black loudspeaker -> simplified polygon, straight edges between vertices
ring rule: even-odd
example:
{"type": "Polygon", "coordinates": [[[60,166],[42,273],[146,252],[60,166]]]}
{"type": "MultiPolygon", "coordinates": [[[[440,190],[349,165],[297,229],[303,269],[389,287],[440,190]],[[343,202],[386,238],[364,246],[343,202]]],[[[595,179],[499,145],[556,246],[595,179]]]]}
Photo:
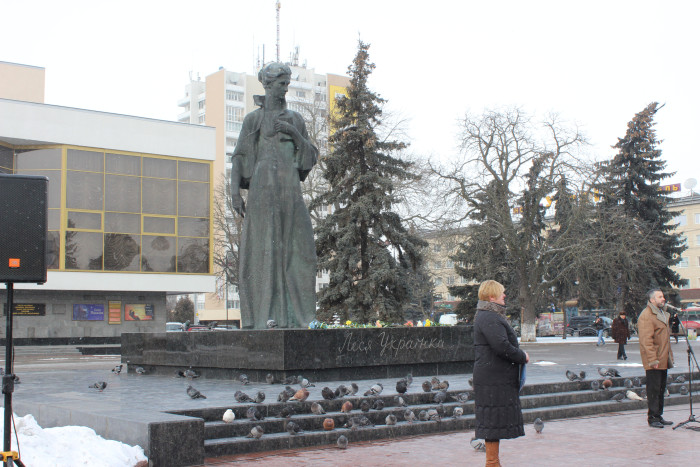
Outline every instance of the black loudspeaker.
{"type": "Polygon", "coordinates": [[[48,208],[48,178],[41,176],[15,175],[0,174],[0,282],[22,282],[45,283],[47,279],[46,264],[46,247],[48,208]]]}

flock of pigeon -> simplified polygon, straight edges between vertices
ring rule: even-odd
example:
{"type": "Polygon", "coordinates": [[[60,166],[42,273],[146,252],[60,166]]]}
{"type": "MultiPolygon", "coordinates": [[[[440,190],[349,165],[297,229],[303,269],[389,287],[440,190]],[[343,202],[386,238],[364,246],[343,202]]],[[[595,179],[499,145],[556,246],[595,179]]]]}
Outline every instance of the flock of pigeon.
{"type": "MultiPolygon", "coordinates": [[[[646,399],[646,391],[643,387],[642,379],[640,377],[624,378],[623,385],[627,389],[625,393],[619,392],[613,395],[610,400],[621,402],[627,399],[640,401],[646,399]],[[634,388],[642,388],[637,390],[634,388]]],[[[613,385],[613,381],[609,378],[622,376],[617,369],[611,368],[601,368],[596,369],[602,379],[591,380],[590,388],[596,391],[601,390],[609,390],[613,385]]],[[[582,371],[578,374],[567,369],[565,375],[569,381],[584,381],[586,377],[586,373],[582,371]]],[[[686,379],[684,375],[679,375],[674,378],[669,374],[667,384],[678,383],[685,383],[686,379]]],[[[688,395],[688,388],[685,384],[680,387],[680,394],[684,395],[688,395]]],[[[669,395],[668,389],[666,389],[665,397],[669,395]]]]}
{"type": "MultiPolygon", "coordinates": [[[[422,383],[422,391],[434,394],[432,399],[436,406],[416,413],[412,410],[404,397],[413,382],[413,378],[411,374],[397,381],[394,399],[397,409],[402,409],[386,416],[385,421],[386,425],[395,425],[400,421],[398,415],[402,416],[404,421],[411,423],[417,421],[440,421],[447,415],[443,403],[453,400],[464,403],[473,398],[471,392],[460,393],[453,397],[448,394],[449,382],[435,377],[422,383]]],[[[291,435],[295,435],[303,431],[297,422],[289,420],[300,408],[296,403],[306,402],[310,394],[308,388],[316,386],[303,376],[291,376],[277,382],[272,374],[268,374],[265,381],[270,385],[280,383],[286,387],[278,394],[277,401],[285,403],[277,416],[288,419],[285,430],[291,435]],[[298,385],[298,390],[291,386],[298,385]]],[[[384,400],[377,397],[383,393],[385,387],[379,382],[372,385],[363,394],[366,399],[360,399],[356,408],[351,400],[347,400],[342,404],[340,412],[349,416],[343,427],[353,430],[374,425],[367,416],[363,415],[371,410],[380,411],[385,408],[384,400]]],[[[324,387],[321,392],[323,399],[327,401],[355,396],[361,392],[357,383],[353,383],[341,384],[336,388],[324,387]]],[[[266,398],[265,392],[259,390],[252,396],[238,389],[234,394],[235,402],[262,404],[266,398]]],[[[252,421],[264,420],[264,415],[256,406],[252,405],[246,411],[245,417],[252,421]]],[[[186,370],[177,370],[175,377],[193,380],[201,376],[191,367],[186,370]]],[[[206,399],[206,395],[189,383],[186,388],[186,394],[192,399],[206,399]]],[[[322,401],[310,403],[310,411],[315,415],[326,414],[322,401]]],[[[265,434],[261,425],[255,425],[246,437],[259,439],[265,434]]],[[[234,411],[229,408],[224,413],[222,419],[224,423],[233,423],[236,418],[234,411]]],[[[107,387],[107,381],[98,381],[88,387],[102,393],[107,387]]],[[[323,428],[329,431],[335,429],[335,420],[327,417],[323,423],[323,428]]],[[[337,441],[338,448],[345,449],[349,443],[346,435],[340,435],[337,441]]],[[[452,417],[457,418],[463,416],[463,408],[458,406],[452,409],[452,417]]],[[[251,384],[248,376],[242,373],[238,379],[244,385],[251,384]]],[[[112,373],[119,375],[123,369],[123,364],[118,364],[112,369],[112,373]]],[[[137,365],[133,371],[138,375],[143,375],[147,370],[137,365]]]]}
{"type": "MultiPolygon", "coordinates": [[[[443,404],[452,398],[447,392],[449,381],[442,381],[436,377],[422,383],[422,391],[427,392],[434,392],[433,401],[437,406],[416,413],[410,408],[404,396],[413,382],[413,378],[410,374],[396,382],[396,394],[394,398],[398,410],[386,416],[385,425],[397,425],[401,416],[408,424],[417,421],[440,421],[447,415],[443,404]]],[[[372,410],[381,411],[386,407],[383,398],[376,397],[384,393],[383,383],[377,383],[370,386],[368,390],[361,394],[366,398],[358,401],[345,400],[341,406],[340,412],[348,416],[347,421],[342,427],[353,430],[375,425],[365,414],[372,410]]],[[[276,399],[285,404],[279,412],[278,417],[288,419],[285,426],[288,433],[293,436],[303,431],[297,423],[289,419],[303,408],[295,403],[307,401],[309,394],[308,387],[314,386],[309,380],[301,376],[293,376],[279,382],[285,386],[276,399]],[[297,390],[290,385],[300,385],[297,390]]],[[[360,391],[358,384],[354,383],[341,384],[336,388],[324,387],[321,391],[322,399],[329,401],[354,396],[359,397],[360,391]]],[[[239,390],[233,395],[238,403],[260,403],[265,400],[265,393],[260,391],[253,397],[239,390]]],[[[246,418],[253,421],[264,420],[264,415],[253,405],[246,410],[246,418]]],[[[327,413],[322,401],[313,401],[309,408],[313,415],[322,415],[327,413]]],[[[259,439],[265,434],[262,426],[256,424],[246,437],[259,439]]],[[[224,423],[233,423],[236,418],[233,409],[227,409],[224,413],[222,419],[224,423]]],[[[324,419],[323,428],[328,431],[335,429],[335,420],[329,417],[324,419]]],[[[347,436],[340,435],[337,442],[339,448],[345,449],[348,443],[347,436]]],[[[454,407],[451,415],[455,418],[461,417],[464,412],[462,407],[454,407]]],[[[456,401],[465,402],[471,398],[468,392],[457,396],[456,401]]],[[[265,380],[270,384],[276,384],[275,378],[270,373],[265,380]]],[[[249,383],[247,375],[241,375],[240,380],[244,385],[249,383]]]]}
{"type": "MultiPolygon", "coordinates": [[[[397,413],[408,423],[431,421],[440,421],[447,415],[443,403],[453,400],[464,403],[473,398],[473,393],[469,391],[455,395],[448,394],[449,382],[435,377],[422,383],[421,388],[423,392],[434,393],[432,400],[436,406],[426,410],[420,410],[417,415],[409,406],[404,397],[413,382],[413,378],[410,374],[396,382],[396,394],[394,400],[397,408],[404,409],[387,415],[385,419],[386,425],[395,425],[399,420],[397,413]]],[[[300,407],[294,403],[306,402],[310,394],[308,388],[316,386],[301,375],[288,377],[281,381],[277,381],[272,374],[268,374],[265,381],[270,385],[279,383],[285,386],[277,397],[277,401],[285,404],[279,412],[278,417],[288,419],[285,430],[291,435],[296,435],[302,432],[300,425],[290,419],[300,407]],[[298,390],[291,386],[298,385],[298,390]]],[[[350,417],[343,426],[352,430],[373,425],[369,418],[363,414],[372,410],[380,411],[385,408],[384,400],[377,397],[383,393],[385,387],[379,382],[372,385],[363,394],[366,399],[361,399],[356,407],[351,400],[345,400],[341,407],[340,412],[350,417]],[[353,412],[356,408],[360,413],[353,412]]],[[[640,377],[624,378],[623,384],[627,391],[614,394],[611,399],[621,403],[624,399],[634,400],[644,400],[647,396],[640,377]]],[[[325,387],[320,391],[324,400],[329,401],[358,395],[360,389],[357,383],[341,384],[336,388],[325,387]]],[[[607,390],[613,386],[612,378],[621,376],[618,370],[611,368],[598,368],[597,372],[603,378],[591,380],[590,388],[594,390],[607,390]]],[[[252,396],[238,389],[234,394],[235,402],[261,404],[266,400],[264,391],[258,391],[252,396]]],[[[259,421],[265,418],[263,414],[256,406],[252,405],[246,411],[246,418],[252,421],[259,421]]],[[[191,367],[186,370],[178,370],[174,376],[191,380],[198,378],[199,374],[191,367]]],[[[570,381],[585,381],[587,374],[583,371],[577,373],[566,369],[566,378],[570,381]]],[[[186,387],[186,394],[192,399],[206,399],[205,395],[190,384],[186,387]]],[[[310,412],[315,415],[322,415],[326,413],[322,403],[314,401],[310,406],[310,412]]],[[[261,425],[255,425],[246,437],[259,439],[265,434],[261,425]]],[[[234,411],[229,408],[224,413],[222,419],[225,424],[233,423],[236,418],[234,411]]],[[[482,451],[486,448],[483,440],[472,438],[470,444],[476,451],[482,451]]],[[[102,393],[107,387],[106,381],[98,381],[88,387],[102,393]]],[[[323,428],[328,431],[335,429],[335,420],[327,417],[323,423],[323,428]]],[[[545,423],[538,417],[532,424],[539,435],[542,431],[545,423]]],[[[349,443],[346,436],[340,435],[337,441],[338,448],[345,449],[349,443]]],[[[668,376],[668,383],[685,383],[686,379],[682,374],[674,378],[668,376]]],[[[452,411],[452,417],[457,418],[463,416],[463,407],[457,406],[452,411]]],[[[251,384],[248,375],[240,374],[239,381],[244,385],[251,384]]],[[[119,375],[124,367],[120,364],[111,369],[112,373],[119,375]]],[[[136,366],[134,371],[138,376],[147,373],[143,367],[136,366]]],[[[688,394],[688,388],[683,384],[680,389],[681,394],[688,394]]],[[[468,383],[473,387],[473,382],[471,378],[468,383]]]]}

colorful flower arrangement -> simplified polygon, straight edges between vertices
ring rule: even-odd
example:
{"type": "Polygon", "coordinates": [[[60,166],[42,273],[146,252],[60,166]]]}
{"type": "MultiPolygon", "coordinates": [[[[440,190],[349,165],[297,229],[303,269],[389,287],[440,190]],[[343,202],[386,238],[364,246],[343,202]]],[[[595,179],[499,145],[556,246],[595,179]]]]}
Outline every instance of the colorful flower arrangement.
{"type": "Polygon", "coordinates": [[[308,326],[309,329],[334,329],[357,328],[373,328],[396,327],[431,327],[442,326],[442,325],[427,318],[425,321],[417,321],[415,324],[410,320],[403,324],[390,323],[382,320],[377,320],[373,323],[356,323],[348,319],[345,323],[334,324],[330,324],[316,320],[311,321],[308,326]]]}

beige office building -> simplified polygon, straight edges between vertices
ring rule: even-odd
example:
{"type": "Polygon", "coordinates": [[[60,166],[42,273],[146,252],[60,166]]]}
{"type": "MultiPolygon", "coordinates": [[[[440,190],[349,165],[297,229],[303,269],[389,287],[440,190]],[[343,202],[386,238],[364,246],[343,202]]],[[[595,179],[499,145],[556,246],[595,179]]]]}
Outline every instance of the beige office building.
{"type": "MultiPolygon", "coordinates": [[[[681,299],[684,304],[695,303],[700,303],[700,194],[689,190],[674,198],[669,209],[676,214],[673,222],[679,225],[674,232],[681,234],[685,240],[688,248],[683,252],[681,262],[672,268],[684,279],[688,279],[688,284],[681,289],[681,299]]],[[[671,186],[679,186],[679,184],[671,186]]]]}
{"type": "Polygon", "coordinates": [[[44,103],[45,77],[45,69],[41,67],[12,63],[0,61],[0,98],[37,103],[44,103]]]}

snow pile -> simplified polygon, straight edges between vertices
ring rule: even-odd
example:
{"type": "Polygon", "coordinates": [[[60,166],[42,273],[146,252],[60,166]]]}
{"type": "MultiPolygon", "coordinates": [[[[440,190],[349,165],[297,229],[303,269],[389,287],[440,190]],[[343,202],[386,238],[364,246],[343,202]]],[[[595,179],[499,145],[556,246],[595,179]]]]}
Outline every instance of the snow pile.
{"type": "MultiPolygon", "coordinates": [[[[142,448],[138,446],[131,446],[112,440],[107,440],[96,434],[94,430],[87,427],[75,426],[58,427],[45,429],[39,426],[32,415],[18,417],[15,413],[14,418],[19,443],[21,460],[26,466],[64,467],[75,466],[108,467],[117,467],[134,466],[141,461],[147,460],[142,448]]],[[[15,436],[13,431],[12,442],[12,451],[18,451],[15,436]]],[[[2,437],[4,423],[0,421],[0,440],[2,437]]],[[[0,407],[0,417],[4,417],[4,410],[0,407]]]]}

